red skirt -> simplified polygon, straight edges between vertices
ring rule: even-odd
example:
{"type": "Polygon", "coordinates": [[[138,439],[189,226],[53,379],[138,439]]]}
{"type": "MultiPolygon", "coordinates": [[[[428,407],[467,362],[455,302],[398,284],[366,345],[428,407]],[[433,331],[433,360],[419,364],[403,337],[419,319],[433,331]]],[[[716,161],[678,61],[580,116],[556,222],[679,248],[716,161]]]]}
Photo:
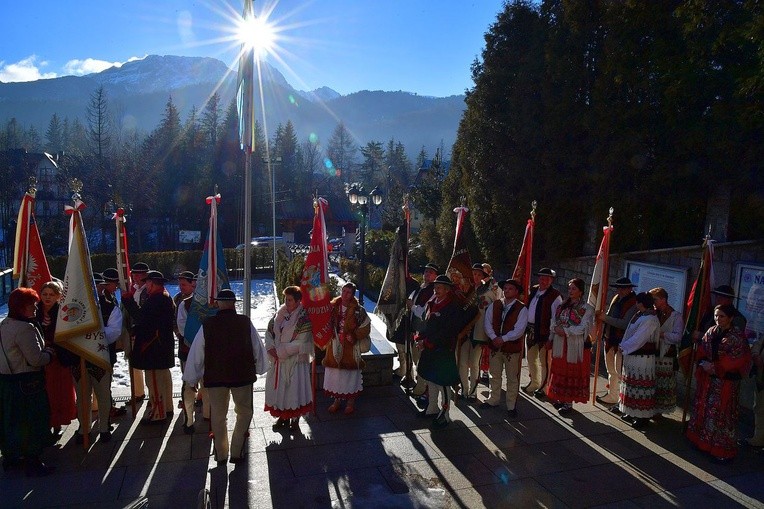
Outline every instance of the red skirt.
{"type": "Polygon", "coordinates": [[[72,420],[76,419],[77,415],[74,383],[71,368],[61,365],[58,359],[54,358],[45,368],[46,391],[48,396],[50,411],[50,427],[56,427],[70,424],[72,420]]]}
{"type": "Polygon", "coordinates": [[[547,388],[547,394],[549,398],[561,403],[587,402],[590,395],[590,379],[591,349],[584,348],[581,362],[575,363],[567,363],[567,345],[566,343],[562,356],[558,358],[552,357],[552,362],[549,371],[549,384],[547,388]]]}

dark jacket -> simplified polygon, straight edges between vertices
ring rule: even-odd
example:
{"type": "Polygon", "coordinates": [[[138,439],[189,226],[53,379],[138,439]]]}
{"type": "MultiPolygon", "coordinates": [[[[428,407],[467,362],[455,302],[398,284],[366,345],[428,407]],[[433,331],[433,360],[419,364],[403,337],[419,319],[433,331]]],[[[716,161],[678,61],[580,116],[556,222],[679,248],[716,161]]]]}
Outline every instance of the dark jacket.
{"type": "Polygon", "coordinates": [[[161,293],[148,296],[143,306],[139,307],[131,296],[123,299],[123,303],[134,321],[133,332],[135,336],[135,340],[132,351],[132,364],[134,368],[147,370],[166,369],[174,367],[174,335],[173,330],[175,315],[174,304],[169,295],[161,293]]]}
{"type": "Polygon", "coordinates": [[[242,387],[253,383],[257,380],[255,362],[255,354],[252,347],[251,331],[251,321],[247,316],[237,314],[234,309],[220,311],[215,315],[206,319],[202,325],[204,333],[205,366],[203,378],[205,387],[242,387]]]}
{"type": "Polygon", "coordinates": [[[437,385],[450,386],[459,381],[459,377],[455,355],[455,348],[458,334],[464,324],[464,314],[451,293],[445,306],[439,308],[434,305],[434,301],[429,301],[425,313],[425,318],[419,337],[425,343],[418,366],[418,372],[424,379],[437,385]]]}

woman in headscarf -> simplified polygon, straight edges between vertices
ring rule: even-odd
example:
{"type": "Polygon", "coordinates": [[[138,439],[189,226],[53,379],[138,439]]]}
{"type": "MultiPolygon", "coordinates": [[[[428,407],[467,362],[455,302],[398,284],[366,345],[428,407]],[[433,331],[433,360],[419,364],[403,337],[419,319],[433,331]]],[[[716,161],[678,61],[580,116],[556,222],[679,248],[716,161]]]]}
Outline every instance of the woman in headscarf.
{"type": "Polygon", "coordinates": [[[312,407],[311,361],[314,351],[312,330],[308,315],[301,303],[302,294],[298,286],[290,286],[283,290],[284,303],[269,322],[265,338],[265,346],[270,358],[270,367],[267,375],[265,395],[265,410],[278,419],[273,426],[274,430],[283,427],[298,428],[300,416],[309,413],[312,407]]]}
{"type": "Polygon", "coordinates": [[[555,402],[555,406],[560,414],[566,414],[572,411],[572,402],[586,402],[589,398],[591,347],[588,336],[593,320],[593,309],[583,296],[585,287],[584,281],[578,277],[569,281],[568,288],[568,299],[559,306],[555,315],[555,323],[553,328],[552,361],[550,368],[550,380],[546,395],[555,402]]]}
{"type": "Polygon", "coordinates": [[[737,310],[731,305],[717,305],[714,310],[714,318],[716,325],[708,329],[698,345],[696,356],[697,361],[695,375],[697,384],[692,414],[686,434],[690,441],[699,449],[708,453],[718,462],[728,462],[736,456],[736,432],[739,416],[739,406],[740,380],[749,373],[751,365],[751,350],[740,330],[733,326],[732,320],[737,310]]]}
{"type": "Polygon", "coordinates": [[[51,473],[53,468],[46,466],[40,459],[43,447],[51,440],[49,427],[50,413],[48,398],[45,388],[45,377],[43,367],[51,362],[55,355],[53,349],[45,347],[41,332],[34,323],[39,299],[37,292],[30,288],[17,288],[10,293],[8,302],[9,314],[0,324],[0,448],[3,459],[3,468],[7,470],[21,466],[23,460],[27,476],[43,476],[51,473]]]}
{"type": "Polygon", "coordinates": [[[322,363],[325,368],[324,381],[324,391],[335,400],[327,410],[332,413],[339,411],[342,401],[346,401],[344,413],[349,414],[354,412],[355,401],[363,389],[362,370],[366,362],[361,358],[360,341],[369,337],[371,326],[369,317],[354,295],[356,288],[355,283],[349,282],[342,287],[341,296],[331,300],[331,325],[334,332],[332,339],[326,349],[326,355],[322,363]]]}

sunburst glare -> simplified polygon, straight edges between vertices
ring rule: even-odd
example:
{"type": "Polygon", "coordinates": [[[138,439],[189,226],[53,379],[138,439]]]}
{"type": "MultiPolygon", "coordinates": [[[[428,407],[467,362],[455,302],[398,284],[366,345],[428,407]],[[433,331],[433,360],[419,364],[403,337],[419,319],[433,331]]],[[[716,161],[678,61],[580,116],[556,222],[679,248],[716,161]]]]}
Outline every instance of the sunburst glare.
{"type": "Polygon", "coordinates": [[[277,40],[277,34],[274,25],[268,22],[266,18],[260,17],[252,16],[246,19],[242,19],[238,22],[237,31],[237,36],[240,43],[247,49],[253,49],[258,57],[261,57],[272,52],[277,40]]]}

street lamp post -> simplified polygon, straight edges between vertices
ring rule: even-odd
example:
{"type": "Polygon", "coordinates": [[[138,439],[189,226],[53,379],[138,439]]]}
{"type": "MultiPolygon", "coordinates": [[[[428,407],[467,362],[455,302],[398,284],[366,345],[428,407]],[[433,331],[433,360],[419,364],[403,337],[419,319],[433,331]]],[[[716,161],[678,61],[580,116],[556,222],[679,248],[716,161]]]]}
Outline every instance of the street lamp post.
{"type": "Polygon", "coordinates": [[[368,204],[370,199],[375,206],[379,206],[382,202],[382,194],[376,186],[371,193],[367,195],[362,185],[355,183],[350,186],[347,192],[350,203],[359,207],[362,216],[360,226],[360,256],[359,260],[360,266],[360,270],[358,286],[359,294],[359,302],[362,307],[365,287],[365,235],[366,225],[369,209],[368,204]]]}

